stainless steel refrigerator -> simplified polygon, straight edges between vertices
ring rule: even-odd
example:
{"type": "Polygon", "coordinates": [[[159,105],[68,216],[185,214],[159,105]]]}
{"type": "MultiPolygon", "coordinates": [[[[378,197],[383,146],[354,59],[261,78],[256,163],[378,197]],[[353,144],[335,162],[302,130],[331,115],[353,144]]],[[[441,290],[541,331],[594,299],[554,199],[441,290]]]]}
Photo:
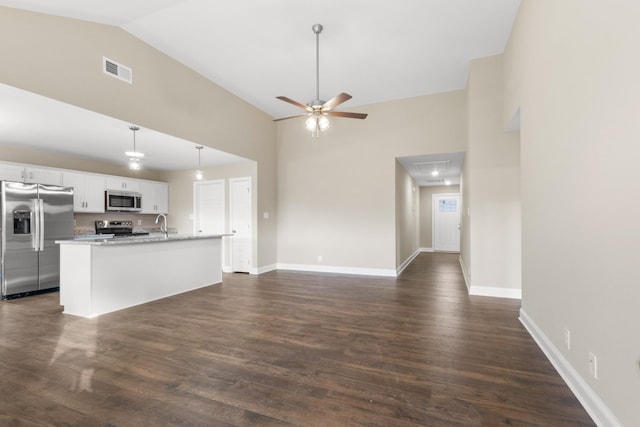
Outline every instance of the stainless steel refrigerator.
{"type": "Polygon", "coordinates": [[[59,287],[60,272],[59,268],[60,248],[54,241],[73,238],[73,188],[39,184],[0,181],[1,242],[0,246],[1,260],[1,293],[3,299],[59,287]]]}

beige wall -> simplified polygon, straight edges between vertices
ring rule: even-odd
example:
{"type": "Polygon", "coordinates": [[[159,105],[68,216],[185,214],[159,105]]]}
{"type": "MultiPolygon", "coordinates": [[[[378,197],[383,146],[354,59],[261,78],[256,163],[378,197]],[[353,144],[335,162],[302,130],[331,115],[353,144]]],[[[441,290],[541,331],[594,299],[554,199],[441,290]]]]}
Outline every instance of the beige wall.
{"type": "Polygon", "coordinates": [[[433,218],[433,209],[432,196],[436,194],[454,194],[460,192],[460,185],[451,185],[449,186],[422,186],[419,190],[420,195],[419,224],[419,248],[432,249],[433,235],[433,226],[432,222],[433,218]]]}
{"type": "Polygon", "coordinates": [[[468,273],[468,271],[472,268],[471,251],[471,226],[470,217],[467,213],[467,208],[470,203],[470,199],[469,195],[471,190],[471,183],[467,178],[469,174],[469,162],[470,155],[466,152],[464,162],[460,177],[461,212],[461,222],[460,237],[461,241],[460,248],[460,263],[468,287],[470,279],[468,273]]]}
{"type": "MultiPolygon", "coordinates": [[[[640,338],[640,290],[636,269],[640,262],[640,229],[637,225],[640,214],[640,167],[639,108],[640,90],[640,2],[619,0],[605,2],[596,0],[522,0],[515,29],[505,54],[505,82],[520,82],[519,89],[508,88],[512,106],[521,110],[521,127],[523,292],[522,307],[548,340],[552,350],[565,360],[626,427],[640,425],[640,338]],[[590,378],[588,352],[598,356],[598,380],[590,378]],[[564,328],[571,330],[571,350],[564,345],[564,328]]],[[[601,425],[615,425],[608,420],[601,425]]]]}
{"type": "Polygon", "coordinates": [[[419,248],[419,235],[420,195],[419,188],[416,183],[399,161],[396,160],[396,175],[395,179],[396,187],[396,199],[395,203],[396,209],[396,269],[406,263],[419,248]]]}
{"type": "Polygon", "coordinates": [[[348,110],[369,113],[367,120],[334,119],[331,123],[331,128],[318,139],[313,139],[305,129],[303,120],[278,121],[278,263],[298,265],[317,265],[380,269],[396,271],[396,202],[395,191],[396,157],[425,154],[463,151],[466,143],[465,96],[463,91],[451,92],[353,108],[348,110]],[[322,263],[318,263],[318,255],[323,257],[322,263]]]}
{"type": "MultiPolygon", "coordinates": [[[[276,158],[276,128],[270,117],[179,63],[154,49],[117,27],[11,9],[2,7],[0,11],[0,40],[12,41],[0,44],[0,56],[6,66],[0,67],[0,82],[171,135],[241,156],[258,162],[257,199],[256,212],[270,211],[277,217],[276,158]],[[133,71],[133,84],[128,84],[104,74],[101,67],[103,56],[131,67],[133,71]]],[[[275,221],[264,221],[260,219],[257,224],[258,240],[258,266],[276,263],[275,221]]]]}
{"type": "Polygon", "coordinates": [[[471,292],[491,295],[518,296],[521,288],[520,157],[518,133],[504,131],[502,108],[502,55],[471,60],[467,91],[468,121],[468,145],[464,171],[464,190],[463,203],[464,215],[461,226],[465,228],[462,248],[464,252],[462,257],[471,292]]]}

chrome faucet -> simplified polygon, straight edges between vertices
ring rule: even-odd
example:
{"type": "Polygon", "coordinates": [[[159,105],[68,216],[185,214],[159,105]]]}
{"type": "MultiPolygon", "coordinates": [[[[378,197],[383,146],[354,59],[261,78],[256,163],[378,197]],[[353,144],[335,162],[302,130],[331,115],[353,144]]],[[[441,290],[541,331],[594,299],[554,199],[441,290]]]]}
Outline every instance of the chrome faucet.
{"type": "Polygon", "coordinates": [[[163,218],[163,222],[160,226],[160,230],[164,235],[165,238],[169,237],[168,236],[167,219],[165,215],[166,214],[160,214],[156,217],[155,222],[157,224],[158,224],[160,218],[163,218]]]}

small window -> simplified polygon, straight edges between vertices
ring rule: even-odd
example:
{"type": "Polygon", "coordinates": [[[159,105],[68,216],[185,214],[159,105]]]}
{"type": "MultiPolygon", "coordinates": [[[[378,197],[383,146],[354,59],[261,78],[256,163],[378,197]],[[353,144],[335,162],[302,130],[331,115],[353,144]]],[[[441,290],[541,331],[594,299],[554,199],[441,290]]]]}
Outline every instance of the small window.
{"type": "Polygon", "coordinates": [[[457,212],[457,200],[455,199],[444,199],[439,201],[439,211],[442,212],[457,212]]]}

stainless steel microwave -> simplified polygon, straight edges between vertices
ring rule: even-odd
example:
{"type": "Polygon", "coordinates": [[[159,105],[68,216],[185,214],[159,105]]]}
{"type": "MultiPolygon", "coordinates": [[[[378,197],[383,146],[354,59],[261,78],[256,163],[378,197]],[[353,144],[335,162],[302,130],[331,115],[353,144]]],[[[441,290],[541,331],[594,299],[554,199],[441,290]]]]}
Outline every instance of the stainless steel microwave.
{"type": "Polygon", "coordinates": [[[105,193],[105,209],[108,211],[127,211],[134,212],[141,211],[142,207],[141,198],[142,200],[142,194],[135,192],[128,192],[112,190],[107,190],[105,193]]]}

